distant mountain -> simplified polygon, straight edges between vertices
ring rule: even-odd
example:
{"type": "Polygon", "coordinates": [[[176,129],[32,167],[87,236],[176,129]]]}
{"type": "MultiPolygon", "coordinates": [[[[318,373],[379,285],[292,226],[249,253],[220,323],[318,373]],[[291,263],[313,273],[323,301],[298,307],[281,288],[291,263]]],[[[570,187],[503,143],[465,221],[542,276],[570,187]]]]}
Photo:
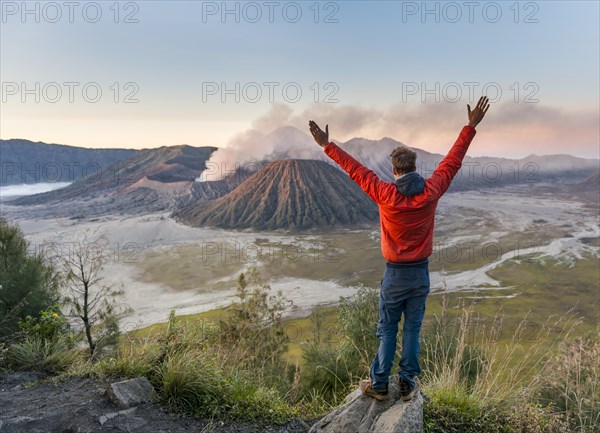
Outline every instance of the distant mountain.
{"type": "MultiPolygon", "coordinates": [[[[9,204],[28,206],[23,212],[34,212],[37,217],[69,216],[76,218],[116,213],[127,214],[141,214],[159,211],[172,211],[191,223],[233,227],[294,228],[342,223],[352,224],[371,218],[373,214],[365,204],[358,210],[347,209],[336,212],[332,204],[349,205],[333,198],[335,189],[327,189],[326,200],[309,197],[308,190],[314,196],[316,177],[323,173],[347,190],[357,192],[349,199],[353,204],[360,198],[367,201],[373,210],[373,203],[324,152],[309,135],[293,127],[280,127],[268,134],[256,134],[237,146],[245,152],[238,156],[240,168],[218,180],[197,182],[217,147],[194,147],[183,145],[140,150],[124,149],[87,149],[18,140],[3,140],[2,147],[3,178],[9,173],[5,164],[5,155],[12,155],[13,161],[25,161],[32,165],[36,162],[55,161],[56,166],[85,165],[85,158],[99,151],[95,161],[102,169],[77,178],[69,187],[11,200],[9,204]],[[286,187],[276,178],[265,184],[273,176],[280,177],[285,174],[286,187]],[[243,164],[245,156],[254,163],[243,164]],[[324,209],[320,215],[316,210],[320,205],[324,209]],[[298,216],[289,214],[292,206],[298,216]],[[245,188],[232,191],[243,183],[245,188]],[[210,209],[214,216],[209,216],[206,209],[210,209]]],[[[462,168],[450,187],[450,192],[524,184],[547,184],[550,190],[575,184],[598,172],[600,160],[580,158],[569,155],[532,155],[521,159],[465,156],[462,168]]],[[[388,137],[378,140],[355,138],[337,144],[386,181],[393,181],[390,154],[393,149],[405,144],[388,137]]],[[[444,156],[412,147],[417,154],[417,171],[427,178],[431,175],[444,156]]]]}
{"type": "MultiPolygon", "coordinates": [[[[599,170],[599,160],[575,157],[571,155],[560,154],[558,155],[530,155],[521,159],[514,159],[495,157],[476,157],[466,156],[461,170],[455,179],[449,191],[456,191],[521,184],[529,184],[542,182],[563,183],[572,183],[584,179],[599,170]]],[[[320,147],[316,145],[312,137],[296,128],[287,126],[278,128],[261,138],[261,145],[274,150],[263,158],[267,161],[290,159],[315,159],[333,163],[320,147]]],[[[393,181],[392,168],[390,154],[394,148],[407,145],[388,136],[377,141],[363,138],[354,138],[345,142],[333,141],[364,165],[370,168],[383,180],[393,181]]],[[[408,146],[417,153],[417,171],[425,177],[430,177],[445,155],[433,153],[408,146]]],[[[452,136],[448,144],[448,151],[456,137],[452,136]]]]}
{"type": "Polygon", "coordinates": [[[535,163],[542,167],[547,171],[572,171],[580,169],[582,161],[585,162],[595,162],[595,166],[596,170],[600,169],[599,162],[597,159],[585,159],[566,154],[541,155],[531,154],[519,161],[526,161],[535,163]]]}
{"type": "MultiPolygon", "coordinates": [[[[453,181],[449,191],[458,191],[523,184],[546,182],[566,184],[582,180],[599,170],[599,159],[591,159],[581,158],[570,155],[547,155],[541,156],[533,155],[520,159],[514,159],[495,157],[473,157],[466,155],[463,161],[463,166],[453,181]]],[[[393,181],[391,160],[390,155],[394,148],[406,145],[387,137],[377,141],[360,138],[355,138],[347,142],[338,144],[362,163],[372,169],[381,178],[388,181],[393,181]]],[[[425,178],[430,177],[445,155],[431,153],[420,149],[408,147],[417,153],[417,171],[425,178]]],[[[448,144],[449,151],[454,141],[448,144]]]]}
{"type": "Polygon", "coordinates": [[[82,176],[95,174],[117,161],[133,156],[139,150],[129,149],[93,149],[57,144],[52,144],[19,139],[10,139],[8,140],[0,140],[0,186],[49,182],[72,182],[82,176]]]}
{"type": "Polygon", "coordinates": [[[223,195],[236,185],[229,186],[226,180],[217,182],[212,188],[213,193],[195,188],[195,180],[206,167],[206,162],[216,147],[193,147],[185,145],[141,150],[131,157],[108,166],[100,174],[80,178],[67,187],[41,194],[21,197],[9,203],[16,205],[40,205],[51,206],[54,216],[67,214],[76,217],[98,215],[109,213],[144,213],[175,209],[184,205],[191,201],[195,202],[223,195]]]}
{"type": "Polygon", "coordinates": [[[231,192],[216,200],[203,203],[190,205],[173,214],[174,218],[189,225],[239,229],[249,228],[260,229],[304,229],[314,227],[368,223],[376,219],[378,215],[377,206],[347,175],[324,161],[295,159],[274,161],[266,164],[231,192]]]}

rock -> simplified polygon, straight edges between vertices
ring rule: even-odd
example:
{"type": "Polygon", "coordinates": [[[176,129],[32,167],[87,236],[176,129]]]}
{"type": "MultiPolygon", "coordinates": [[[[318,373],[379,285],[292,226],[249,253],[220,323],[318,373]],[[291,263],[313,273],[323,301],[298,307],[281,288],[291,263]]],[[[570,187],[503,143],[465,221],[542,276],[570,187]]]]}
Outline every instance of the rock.
{"type": "Polygon", "coordinates": [[[99,421],[100,425],[104,425],[110,418],[107,416],[111,414],[104,414],[106,415],[102,415],[99,417],[99,421]]]}
{"type": "Polygon", "coordinates": [[[107,421],[120,415],[128,415],[133,413],[138,408],[136,407],[132,407],[132,408],[124,410],[119,411],[117,412],[107,413],[99,417],[99,421],[100,425],[104,425],[107,421]]]}
{"type": "Polygon", "coordinates": [[[418,392],[411,401],[405,402],[401,400],[396,376],[392,376],[390,380],[389,396],[387,400],[381,402],[365,395],[358,389],[347,396],[343,405],[330,413],[313,425],[309,433],[423,433],[423,397],[422,392],[418,392]]]}
{"type": "Polygon", "coordinates": [[[118,407],[122,409],[127,409],[133,406],[153,401],[156,395],[155,391],[149,381],[144,377],[139,377],[134,379],[112,383],[106,391],[106,393],[113,403],[118,407]]]}

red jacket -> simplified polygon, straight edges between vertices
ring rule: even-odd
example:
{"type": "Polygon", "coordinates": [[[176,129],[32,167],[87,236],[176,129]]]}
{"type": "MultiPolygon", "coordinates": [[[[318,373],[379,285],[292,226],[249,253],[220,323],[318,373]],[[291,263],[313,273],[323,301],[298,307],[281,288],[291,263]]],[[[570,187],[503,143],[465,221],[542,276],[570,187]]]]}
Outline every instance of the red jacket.
{"type": "Polygon", "coordinates": [[[469,145],[476,133],[475,127],[464,126],[458,138],[449,152],[436,169],[430,178],[426,179],[420,193],[410,196],[404,195],[399,191],[396,183],[383,181],[371,170],[361,164],[333,142],[328,143],[324,148],[325,153],[346,171],[353,180],[378,204],[380,217],[382,254],[386,261],[395,262],[417,261],[428,257],[432,254],[435,210],[439,199],[446,191],[460,168],[469,145]]]}

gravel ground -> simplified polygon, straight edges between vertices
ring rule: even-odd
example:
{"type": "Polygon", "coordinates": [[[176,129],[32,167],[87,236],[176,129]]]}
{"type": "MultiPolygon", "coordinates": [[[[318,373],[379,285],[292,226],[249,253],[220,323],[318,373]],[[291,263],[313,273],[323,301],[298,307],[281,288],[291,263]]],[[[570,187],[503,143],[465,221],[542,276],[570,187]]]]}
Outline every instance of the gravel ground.
{"type": "Polygon", "coordinates": [[[173,413],[157,403],[144,404],[122,412],[103,394],[110,382],[101,382],[86,378],[70,378],[55,384],[45,381],[30,387],[25,384],[41,379],[34,373],[16,373],[0,379],[0,433],[81,433],[104,432],[163,433],[306,433],[310,425],[302,421],[295,421],[287,425],[260,427],[238,423],[232,424],[197,419],[173,413]]]}

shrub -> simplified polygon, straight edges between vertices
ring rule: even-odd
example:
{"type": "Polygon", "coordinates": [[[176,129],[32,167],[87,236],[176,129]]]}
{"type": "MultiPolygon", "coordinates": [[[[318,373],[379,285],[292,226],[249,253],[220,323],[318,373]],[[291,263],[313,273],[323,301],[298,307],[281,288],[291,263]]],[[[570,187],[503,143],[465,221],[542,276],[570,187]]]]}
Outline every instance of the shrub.
{"type": "Polygon", "coordinates": [[[8,356],[9,364],[12,368],[22,370],[34,370],[54,374],[64,371],[76,360],[79,355],[77,350],[72,347],[72,340],[67,336],[62,335],[51,340],[38,337],[27,337],[24,341],[11,345],[8,352],[8,356]]]}
{"type": "Polygon", "coordinates": [[[210,320],[179,321],[172,310],[166,330],[142,339],[131,338],[123,342],[120,352],[115,358],[94,361],[89,359],[74,366],[70,372],[77,375],[92,375],[98,377],[116,376],[129,378],[141,375],[146,376],[152,383],[164,404],[177,411],[182,411],[199,417],[251,421],[258,423],[282,423],[291,419],[296,410],[285,400],[285,395],[275,388],[263,375],[257,374],[237,352],[238,348],[222,343],[219,337],[220,326],[210,320]]]}
{"type": "Polygon", "coordinates": [[[332,347],[311,342],[306,344],[303,348],[303,352],[302,356],[304,361],[300,378],[300,387],[302,395],[306,398],[310,396],[314,396],[315,391],[321,397],[330,402],[335,403],[339,401],[346,395],[353,380],[353,375],[352,368],[355,368],[356,363],[352,362],[352,366],[347,365],[347,360],[342,354],[338,347],[332,347]]]}
{"type": "Polygon", "coordinates": [[[21,330],[30,338],[38,338],[51,341],[58,339],[61,335],[69,333],[70,329],[69,323],[61,313],[59,304],[55,304],[49,310],[41,310],[38,317],[27,316],[24,320],[19,322],[18,324],[21,330]]]}
{"type": "Polygon", "coordinates": [[[27,316],[19,325],[25,336],[23,340],[8,346],[8,361],[11,366],[16,369],[36,370],[54,374],[65,370],[78,358],[78,352],[76,348],[76,339],[64,317],[60,312],[59,305],[55,304],[50,310],[42,310],[37,317],[27,316]]]}
{"type": "Polygon", "coordinates": [[[505,419],[507,426],[507,432],[512,433],[569,433],[573,432],[567,421],[562,413],[557,413],[549,406],[545,406],[535,403],[524,401],[522,404],[514,406],[510,411],[506,412],[505,419]]]}
{"type": "Polygon", "coordinates": [[[28,244],[18,225],[12,225],[0,217],[0,339],[15,341],[14,337],[19,328],[18,322],[23,320],[28,316],[36,317],[41,311],[59,302],[59,274],[40,250],[32,254],[28,254],[28,244]]]}
{"type": "Polygon", "coordinates": [[[550,357],[539,373],[540,387],[537,395],[540,401],[546,405],[550,404],[565,412],[578,432],[597,432],[600,427],[600,329],[575,339],[563,341],[554,356],[550,357]]]}
{"type": "Polygon", "coordinates": [[[340,347],[342,354],[355,376],[364,376],[365,372],[368,372],[374,355],[379,348],[379,341],[376,335],[376,329],[379,318],[379,290],[361,285],[354,296],[346,299],[341,298],[338,310],[338,329],[341,336],[340,347]]]}
{"type": "Polygon", "coordinates": [[[200,321],[199,327],[192,324],[178,324],[171,313],[167,334],[160,340],[160,354],[157,370],[157,380],[163,401],[172,408],[190,413],[200,417],[212,417],[249,420],[259,423],[266,422],[277,423],[284,422],[290,419],[292,411],[281,394],[274,388],[264,385],[264,380],[238,358],[223,356],[227,350],[236,352],[231,346],[221,347],[217,338],[218,326],[208,321],[200,321]],[[238,363],[229,362],[237,359],[238,363]]]}
{"type": "Polygon", "coordinates": [[[237,296],[238,300],[232,304],[229,310],[230,314],[219,322],[218,340],[215,344],[223,349],[220,354],[227,360],[227,364],[236,366],[235,368],[254,370],[254,375],[273,384],[279,383],[283,391],[288,385],[285,381],[290,372],[287,364],[283,361],[282,356],[288,349],[289,338],[285,331],[282,315],[289,301],[283,297],[282,293],[272,294],[269,284],[262,281],[255,267],[247,272],[248,279],[243,272],[238,279],[237,296]]]}
{"type": "MultiPolygon", "coordinates": [[[[448,306],[448,298],[446,292],[442,300],[442,309],[440,317],[434,316],[431,321],[431,325],[427,332],[423,332],[421,337],[423,349],[420,361],[423,371],[424,380],[432,383],[440,381],[449,386],[456,385],[471,387],[476,383],[483,370],[489,367],[488,356],[483,347],[478,343],[470,341],[474,336],[471,332],[473,327],[472,316],[472,311],[468,309],[463,309],[458,326],[452,326],[447,314],[448,306]]],[[[489,335],[480,335],[481,338],[494,338],[489,335]]]]}
{"type": "Polygon", "coordinates": [[[337,320],[335,334],[339,341],[338,345],[332,345],[329,339],[317,338],[313,341],[304,344],[302,356],[303,364],[299,382],[301,394],[305,400],[311,402],[314,408],[325,408],[331,405],[337,405],[345,398],[351,387],[359,378],[367,376],[373,356],[379,347],[379,342],[375,334],[378,320],[378,309],[379,297],[378,290],[361,285],[354,296],[345,299],[341,298],[337,313],[337,320]]]}
{"type": "Polygon", "coordinates": [[[447,387],[427,387],[427,394],[431,400],[424,405],[424,416],[425,432],[464,433],[477,433],[481,432],[492,433],[504,432],[500,425],[498,411],[492,406],[488,406],[470,393],[465,386],[454,385],[447,387]]]}

